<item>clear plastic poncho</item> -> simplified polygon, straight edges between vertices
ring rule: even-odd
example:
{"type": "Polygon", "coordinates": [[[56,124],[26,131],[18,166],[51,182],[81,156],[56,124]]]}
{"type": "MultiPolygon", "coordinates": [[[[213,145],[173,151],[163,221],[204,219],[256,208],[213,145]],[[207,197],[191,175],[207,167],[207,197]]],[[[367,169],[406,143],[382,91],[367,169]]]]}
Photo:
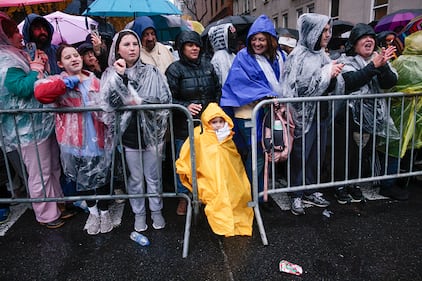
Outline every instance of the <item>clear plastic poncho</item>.
{"type": "MultiPolygon", "coordinates": [[[[23,146],[36,141],[40,142],[50,136],[54,129],[54,113],[37,113],[33,114],[27,113],[22,113],[17,115],[7,114],[1,114],[0,119],[2,133],[7,151],[17,150],[19,143],[23,146]]],[[[9,68],[15,68],[22,69],[27,75],[31,71],[29,62],[27,56],[23,51],[12,46],[8,38],[1,27],[1,21],[10,17],[0,12],[0,109],[41,109],[48,106],[43,105],[36,100],[32,94],[30,97],[21,97],[16,94],[9,91],[5,85],[5,80],[7,72],[9,68]]]]}
{"type": "Polygon", "coordinates": [[[208,33],[209,39],[214,52],[211,62],[219,78],[220,84],[223,85],[227,78],[230,69],[236,54],[229,52],[228,31],[229,28],[233,28],[233,24],[223,24],[211,27],[208,33]]]}
{"type": "MultiPolygon", "coordinates": [[[[388,137],[391,139],[395,139],[399,138],[399,134],[394,124],[389,112],[387,102],[385,98],[378,99],[374,99],[354,99],[350,100],[349,105],[351,109],[354,122],[358,125],[362,124],[362,128],[364,132],[372,134],[374,131],[374,117],[376,118],[375,123],[375,134],[382,137],[388,137]],[[361,116],[362,112],[362,122],[360,122],[361,116]]],[[[342,55],[342,56],[338,61],[345,64],[343,72],[357,71],[365,67],[371,60],[371,58],[366,60],[359,55],[349,56],[342,55]]],[[[381,93],[383,92],[376,77],[373,77],[372,80],[354,92],[350,93],[350,95],[364,95],[381,93]]],[[[392,71],[396,73],[394,69],[389,66],[392,71]]]]}
{"type": "MultiPolygon", "coordinates": [[[[136,33],[131,30],[123,30],[115,35],[110,51],[109,60],[110,65],[103,74],[101,80],[101,90],[105,104],[105,110],[109,113],[106,121],[114,133],[122,134],[125,131],[134,112],[130,111],[125,112],[121,117],[119,125],[120,127],[120,132],[116,132],[115,123],[117,115],[113,113],[113,110],[121,106],[127,105],[156,104],[171,104],[171,93],[165,78],[156,67],[142,63],[140,59],[131,67],[126,69],[125,73],[125,77],[120,76],[112,65],[116,60],[115,48],[116,40],[121,32],[130,32],[137,38],[140,46],[140,41],[136,33]],[[127,78],[127,84],[124,82],[127,78]]],[[[167,121],[169,112],[166,108],[161,110],[143,110],[139,111],[139,123],[141,128],[142,142],[147,147],[154,147],[163,142],[167,127],[167,121]]]]}
{"type": "MultiPolygon", "coordinates": [[[[328,93],[327,91],[331,81],[331,76],[332,62],[326,53],[324,49],[314,50],[326,25],[330,23],[330,17],[323,15],[310,13],[308,14],[303,14],[298,20],[299,39],[298,44],[288,56],[284,66],[283,87],[283,97],[295,97],[299,98],[306,97],[314,97],[326,95],[340,95],[344,94],[344,81],[341,75],[337,76],[337,82],[334,90],[328,93]]],[[[296,135],[300,135],[302,131],[307,134],[316,114],[317,102],[306,102],[303,107],[301,102],[297,102],[292,104],[295,109],[293,116],[296,127],[296,135]]]]}

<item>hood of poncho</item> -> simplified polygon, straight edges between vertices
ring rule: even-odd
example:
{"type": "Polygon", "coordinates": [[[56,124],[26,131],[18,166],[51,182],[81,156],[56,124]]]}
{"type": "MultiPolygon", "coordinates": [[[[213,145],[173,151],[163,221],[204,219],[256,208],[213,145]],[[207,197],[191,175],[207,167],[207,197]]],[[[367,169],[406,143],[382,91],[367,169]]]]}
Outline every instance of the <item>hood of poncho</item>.
{"type": "Polygon", "coordinates": [[[260,15],[254,22],[250,28],[247,37],[247,46],[252,36],[258,33],[264,32],[268,33],[272,36],[277,40],[277,34],[273,23],[269,17],[265,15],[260,15]]]}
{"type": "MultiPolygon", "coordinates": [[[[124,32],[129,32],[134,35],[137,39],[139,46],[141,46],[141,42],[139,37],[136,32],[130,29],[125,29],[115,34],[112,44],[110,48],[108,61],[108,65],[111,66],[113,65],[116,60],[116,42],[118,37],[121,32],[126,31],[124,32]]],[[[140,56],[139,55],[138,61],[140,60],[140,56]]]]}
{"type": "Polygon", "coordinates": [[[331,19],[327,16],[318,14],[311,13],[307,13],[300,16],[297,23],[298,28],[299,32],[299,40],[298,44],[303,46],[311,51],[320,49],[316,46],[320,39],[322,33],[326,25],[331,23],[331,19]]]}
{"type": "Polygon", "coordinates": [[[230,129],[234,128],[233,127],[233,122],[229,116],[223,111],[221,107],[219,107],[217,103],[210,103],[207,107],[203,112],[201,116],[201,121],[204,128],[209,130],[213,130],[213,129],[209,123],[210,120],[217,117],[222,117],[228,124],[230,129]]]}
{"type": "Polygon", "coordinates": [[[228,45],[228,32],[229,28],[234,26],[230,23],[226,24],[223,24],[211,27],[208,33],[208,37],[212,47],[214,51],[215,52],[219,50],[227,50],[229,46],[228,45]]]}

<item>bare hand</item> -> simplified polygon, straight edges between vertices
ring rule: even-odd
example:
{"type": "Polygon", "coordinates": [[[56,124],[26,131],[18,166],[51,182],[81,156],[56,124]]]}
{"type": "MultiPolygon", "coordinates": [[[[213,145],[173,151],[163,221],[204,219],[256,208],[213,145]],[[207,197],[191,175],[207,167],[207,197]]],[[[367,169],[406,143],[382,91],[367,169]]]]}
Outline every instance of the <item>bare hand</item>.
{"type": "Polygon", "coordinates": [[[379,53],[375,52],[375,54],[372,60],[376,69],[383,66],[391,59],[395,57],[396,47],[394,46],[389,46],[387,49],[383,48],[381,49],[381,53],[379,53]]]}
{"type": "Polygon", "coordinates": [[[200,104],[196,104],[192,103],[187,106],[189,107],[187,107],[190,112],[193,116],[197,115],[201,112],[202,108],[202,105],[200,104]]]}
{"type": "Polygon", "coordinates": [[[91,44],[92,42],[94,52],[97,56],[101,54],[101,50],[102,44],[101,36],[98,35],[94,33],[91,33],[91,44]]]}
{"type": "Polygon", "coordinates": [[[115,68],[117,73],[121,75],[123,75],[125,71],[126,67],[126,63],[124,59],[120,58],[121,59],[116,60],[114,64],[113,65],[115,68]]]}
{"type": "Polygon", "coordinates": [[[344,64],[342,63],[337,63],[337,61],[333,61],[331,71],[331,77],[334,78],[338,76],[341,72],[344,66],[344,64]]]}

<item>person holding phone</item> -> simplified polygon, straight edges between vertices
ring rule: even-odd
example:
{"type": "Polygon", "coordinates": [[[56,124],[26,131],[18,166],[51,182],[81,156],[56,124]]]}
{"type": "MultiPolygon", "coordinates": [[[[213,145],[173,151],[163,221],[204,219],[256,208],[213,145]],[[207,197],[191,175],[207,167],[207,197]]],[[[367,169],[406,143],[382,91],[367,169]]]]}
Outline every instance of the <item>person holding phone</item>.
{"type": "MultiPolygon", "coordinates": [[[[138,105],[147,103],[162,104],[171,104],[171,94],[163,74],[154,66],[143,63],[140,58],[140,39],[134,31],[125,29],[116,34],[111,49],[110,56],[111,66],[106,69],[101,78],[101,90],[107,105],[106,111],[110,111],[124,105],[138,105]]],[[[162,152],[169,110],[154,110],[126,111],[120,118],[120,131],[114,132],[120,136],[130,174],[127,189],[129,195],[141,195],[145,193],[158,195],[162,189],[160,182],[162,152]],[[146,183],[146,193],[144,181],[146,183]]],[[[145,231],[148,227],[146,219],[145,197],[131,198],[130,202],[135,218],[134,231],[145,231]]],[[[153,229],[163,229],[166,223],[161,211],[163,206],[162,197],[148,197],[153,229]]],[[[115,131],[116,115],[111,112],[108,125],[115,131]]]]}

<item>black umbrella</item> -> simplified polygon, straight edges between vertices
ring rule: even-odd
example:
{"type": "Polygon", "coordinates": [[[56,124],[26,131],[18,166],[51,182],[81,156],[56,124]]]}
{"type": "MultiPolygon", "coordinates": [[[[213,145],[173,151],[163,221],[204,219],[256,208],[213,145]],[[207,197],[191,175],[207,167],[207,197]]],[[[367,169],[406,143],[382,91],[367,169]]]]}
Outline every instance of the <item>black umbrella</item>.
{"type": "Polygon", "coordinates": [[[212,48],[208,39],[208,32],[212,26],[217,26],[223,24],[231,23],[235,26],[237,35],[239,40],[246,42],[246,38],[250,27],[253,23],[257,17],[246,15],[241,16],[228,16],[215,22],[209,23],[201,34],[201,38],[204,45],[205,53],[212,54],[212,48]]]}
{"type": "Polygon", "coordinates": [[[343,33],[350,31],[351,31],[354,26],[354,24],[350,22],[341,20],[334,20],[332,26],[333,33],[333,37],[335,37],[339,36],[343,33]]]}
{"type": "Polygon", "coordinates": [[[280,36],[290,35],[293,36],[297,41],[299,38],[299,34],[298,30],[290,28],[277,28],[276,31],[279,37],[280,36]]]}

